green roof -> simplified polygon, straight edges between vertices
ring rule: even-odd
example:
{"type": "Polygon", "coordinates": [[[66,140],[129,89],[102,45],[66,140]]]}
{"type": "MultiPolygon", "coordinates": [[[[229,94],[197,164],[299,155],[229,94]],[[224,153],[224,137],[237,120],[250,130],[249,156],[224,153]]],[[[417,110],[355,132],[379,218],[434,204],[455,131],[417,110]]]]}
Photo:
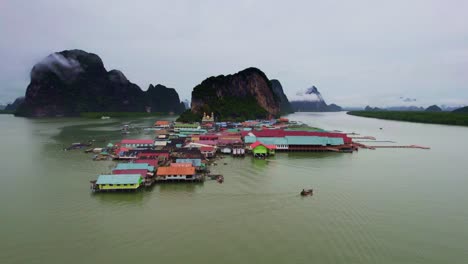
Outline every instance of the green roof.
{"type": "Polygon", "coordinates": [[[107,147],[110,147],[108,148],[115,146],[111,143],[108,143],[107,147]]]}
{"type": "Polygon", "coordinates": [[[181,128],[179,127],[186,128],[197,128],[201,125],[197,124],[185,123],[177,123],[173,126],[176,128],[181,128]]]}
{"type": "Polygon", "coordinates": [[[288,143],[287,139],[283,137],[258,137],[257,140],[264,144],[271,145],[287,145],[288,143]]]}
{"type": "Polygon", "coordinates": [[[288,145],[318,145],[322,146],[331,145],[343,145],[344,143],[343,138],[320,137],[317,136],[287,136],[285,137],[288,143],[288,145]]]}
{"type": "Polygon", "coordinates": [[[245,136],[244,138],[244,142],[247,143],[253,143],[257,141],[257,140],[256,136],[245,136]]]}
{"type": "Polygon", "coordinates": [[[154,171],[154,166],[150,166],[146,163],[120,163],[113,169],[116,170],[135,170],[139,169],[139,170],[143,169],[147,169],[149,171],[154,171]]]}
{"type": "Polygon", "coordinates": [[[136,184],[140,183],[140,181],[141,175],[137,174],[122,174],[118,175],[99,175],[96,184],[136,184]]]}

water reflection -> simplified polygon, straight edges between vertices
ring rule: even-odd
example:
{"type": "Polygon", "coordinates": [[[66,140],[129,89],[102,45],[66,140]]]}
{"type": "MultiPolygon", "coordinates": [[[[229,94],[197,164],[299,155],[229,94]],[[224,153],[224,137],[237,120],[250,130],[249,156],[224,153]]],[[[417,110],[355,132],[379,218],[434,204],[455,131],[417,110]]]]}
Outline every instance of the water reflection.
{"type": "Polygon", "coordinates": [[[192,183],[190,182],[184,183],[186,182],[179,182],[175,183],[162,183],[154,186],[152,189],[157,189],[158,192],[163,193],[193,193],[198,189],[202,188],[204,184],[203,182],[192,183]]]}
{"type": "Polygon", "coordinates": [[[103,204],[113,204],[117,205],[132,204],[139,204],[143,205],[145,200],[148,200],[149,197],[147,192],[143,189],[140,190],[124,192],[102,192],[90,193],[91,198],[103,204]]]}

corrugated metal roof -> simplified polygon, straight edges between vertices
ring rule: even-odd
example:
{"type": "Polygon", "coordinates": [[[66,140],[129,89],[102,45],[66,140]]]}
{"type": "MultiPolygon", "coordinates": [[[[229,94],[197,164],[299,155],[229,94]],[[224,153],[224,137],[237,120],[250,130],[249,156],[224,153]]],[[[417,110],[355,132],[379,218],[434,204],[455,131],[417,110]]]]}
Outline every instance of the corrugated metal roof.
{"type": "Polygon", "coordinates": [[[258,137],[257,140],[264,144],[281,145],[287,145],[288,143],[287,139],[283,137],[258,137]]]}
{"type": "Polygon", "coordinates": [[[193,165],[193,166],[197,167],[201,166],[201,159],[176,159],[176,163],[192,163],[193,165]]]}
{"type": "Polygon", "coordinates": [[[142,169],[146,169],[149,171],[154,171],[154,166],[151,166],[146,163],[120,163],[113,169],[116,170],[123,170],[142,169]]]}
{"type": "Polygon", "coordinates": [[[320,137],[317,136],[287,136],[285,137],[288,143],[288,145],[317,145],[321,146],[332,145],[343,145],[344,143],[343,138],[320,137]]]}
{"type": "Polygon", "coordinates": [[[157,173],[158,176],[173,175],[191,175],[195,174],[195,168],[193,167],[159,167],[157,173]]]}
{"type": "Polygon", "coordinates": [[[198,128],[199,126],[199,124],[195,124],[183,123],[177,123],[173,126],[176,128],[181,128],[179,127],[186,128],[198,128]]]}
{"type": "Polygon", "coordinates": [[[154,144],[154,140],[148,139],[150,140],[142,139],[123,139],[121,142],[121,144],[146,144],[150,145],[154,144]]]}
{"type": "Polygon", "coordinates": [[[254,136],[245,136],[244,138],[244,142],[247,143],[253,143],[257,141],[257,138],[254,136]]]}
{"type": "Polygon", "coordinates": [[[193,167],[192,163],[171,163],[170,166],[173,167],[193,167]]]}
{"type": "Polygon", "coordinates": [[[122,174],[118,175],[99,175],[96,184],[136,184],[140,182],[141,176],[142,175],[136,174],[122,174]]]}

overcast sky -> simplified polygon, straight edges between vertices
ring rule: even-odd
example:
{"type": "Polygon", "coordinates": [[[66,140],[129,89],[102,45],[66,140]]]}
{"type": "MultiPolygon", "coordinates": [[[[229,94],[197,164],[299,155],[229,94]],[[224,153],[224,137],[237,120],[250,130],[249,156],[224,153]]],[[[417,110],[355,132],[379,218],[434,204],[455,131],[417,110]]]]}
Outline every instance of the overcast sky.
{"type": "Polygon", "coordinates": [[[110,1],[98,0],[0,0],[0,103],[4,103],[24,94],[32,66],[50,53],[67,49],[81,49],[100,55],[108,71],[117,68],[145,91],[149,84],[159,83],[176,88],[182,99],[189,99],[193,87],[209,76],[233,73],[252,66],[262,69],[270,79],[279,79],[289,97],[313,85],[317,86],[327,102],[347,106],[429,105],[434,104],[461,105],[468,104],[468,1],[444,0],[399,0],[309,1],[240,0],[232,1],[212,0],[208,1],[148,0],[144,1],[114,0],[110,1]],[[402,102],[407,98],[416,99],[416,102],[402,102]]]}

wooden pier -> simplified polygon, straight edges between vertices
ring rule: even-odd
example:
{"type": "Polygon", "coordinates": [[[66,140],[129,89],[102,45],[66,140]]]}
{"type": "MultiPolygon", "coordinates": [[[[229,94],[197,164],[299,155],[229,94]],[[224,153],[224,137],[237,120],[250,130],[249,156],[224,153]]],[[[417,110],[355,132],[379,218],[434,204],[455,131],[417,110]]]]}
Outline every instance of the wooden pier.
{"type": "Polygon", "coordinates": [[[427,150],[431,148],[429,147],[421,146],[417,145],[413,145],[399,146],[394,146],[388,145],[390,146],[368,146],[375,149],[376,148],[404,148],[421,149],[425,149],[427,150]]]}
{"type": "Polygon", "coordinates": [[[366,145],[359,143],[354,142],[354,145],[361,148],[374,150],[378,148],[397,148],[416,149],[423,149],[428,150],[431,148],[429,147],[422,146],[416,145],[388,145],[372,146],[366,145]]]}

